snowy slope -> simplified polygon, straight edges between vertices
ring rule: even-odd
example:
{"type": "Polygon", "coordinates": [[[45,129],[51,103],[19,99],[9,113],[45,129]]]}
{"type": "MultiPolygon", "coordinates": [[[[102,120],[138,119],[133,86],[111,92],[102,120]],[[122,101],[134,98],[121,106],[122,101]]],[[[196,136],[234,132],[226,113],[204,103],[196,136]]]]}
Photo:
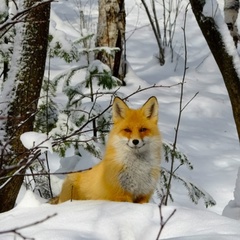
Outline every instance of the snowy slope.
{"type": "MultiPolygon", "coordinates": [[[[70,240],[78,239],[85,240],[89,239],[108,240],[115,240],[156,239],[160,228],[159,209],[156,204],[139,204],[112,202],[96,201],[81,201],[69,202],[59,205],[52,206],[48,204],[40,204],[34,197],[31,192],[27,192],[24,199],[16,208],[9,212],[1,214],[0,223],[1,231],[19,227],[43,220],[47,217],[51,217],[49,219],[20,231],[24,237],[30,237],[36,239],[54,239],[59,240],[72,239],[70,240]]],[[[213,213],[201,210],[193,210],[188,208],[178,207],[163,207],[162,212],[164,217],[163,222],[176,209],[175,213],[163,229],[160,239],[189,239],[194,240],[203,239],[213,240],[217,239],[232,240],[239,239],[240,235],[239,222],[213,213]]],[[[0,235],[0,239],[9,240],[13,239],[13,234],[0,235]]]]}

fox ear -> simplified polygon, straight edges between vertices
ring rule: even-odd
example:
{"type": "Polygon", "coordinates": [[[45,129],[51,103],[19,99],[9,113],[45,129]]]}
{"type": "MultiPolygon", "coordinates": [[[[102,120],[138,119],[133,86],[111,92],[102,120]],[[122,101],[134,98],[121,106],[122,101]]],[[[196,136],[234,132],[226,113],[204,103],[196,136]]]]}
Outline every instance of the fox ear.
{"type": "Polygon", "coordinates": [[[156,97],[152,96],[153,97],[150,97],[147,101],[142,107],[143,108],[141,108],[147,118],[158,121],[158,109],[159,107],[158,102],[156,97]]]}
{"type": "Polygon", "coordinates": [[[126,112],[129,108],[125,102],[120,98],[119,97],[115,97],[113,103],[112,111],[113,117],[113,122],[117,122],[116,121],[124,118],[126,114],[126,112]]]}

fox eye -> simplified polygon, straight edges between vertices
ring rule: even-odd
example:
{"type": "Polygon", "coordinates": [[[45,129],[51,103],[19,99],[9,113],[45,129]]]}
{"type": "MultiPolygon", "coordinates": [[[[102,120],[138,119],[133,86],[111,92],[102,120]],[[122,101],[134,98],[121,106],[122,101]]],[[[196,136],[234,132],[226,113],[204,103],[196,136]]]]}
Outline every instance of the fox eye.
{"type": "Polygon", "coordinates": [[[132,131],[128,128],[125,128],[124,131],[130,133],[132,131]]]}
{"type": "Polygon", "coordinates": [[[139,129],[139,132],[143,132],[147,131],[147,128],[143,128],[143,127],[139,129]]]}

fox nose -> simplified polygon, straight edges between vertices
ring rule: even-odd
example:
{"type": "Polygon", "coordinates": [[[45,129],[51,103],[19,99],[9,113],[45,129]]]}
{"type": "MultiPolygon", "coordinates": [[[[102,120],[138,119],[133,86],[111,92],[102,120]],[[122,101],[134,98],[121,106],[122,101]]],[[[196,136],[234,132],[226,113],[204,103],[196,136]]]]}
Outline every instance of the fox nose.
{"type": "Polygon", "coordinates": [[[135,145],[138,145],[139,141],[138,139],[134,139],[133,141],[132,139],[132,143],[135,145]]]}

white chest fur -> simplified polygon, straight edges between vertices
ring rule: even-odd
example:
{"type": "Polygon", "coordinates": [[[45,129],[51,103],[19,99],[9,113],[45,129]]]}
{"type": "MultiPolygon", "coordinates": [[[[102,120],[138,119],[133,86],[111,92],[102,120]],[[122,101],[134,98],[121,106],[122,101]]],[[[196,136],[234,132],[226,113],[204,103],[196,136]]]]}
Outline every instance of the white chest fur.
{"type": "Polygon", "coordinates": [[[148,151],[143,152],[139,152],[135,150],[131,149],[130,151],[126,151],[125,157],[122,159],[124,166],[118,177],[121,185],[125,190],[132,193],[136,196],[147,194],[154,190],[158,179],[157,178],[153,171],[155,169],[160,169],[159,162],[157,159],[153,159],[154,156],[148,151]]]}

